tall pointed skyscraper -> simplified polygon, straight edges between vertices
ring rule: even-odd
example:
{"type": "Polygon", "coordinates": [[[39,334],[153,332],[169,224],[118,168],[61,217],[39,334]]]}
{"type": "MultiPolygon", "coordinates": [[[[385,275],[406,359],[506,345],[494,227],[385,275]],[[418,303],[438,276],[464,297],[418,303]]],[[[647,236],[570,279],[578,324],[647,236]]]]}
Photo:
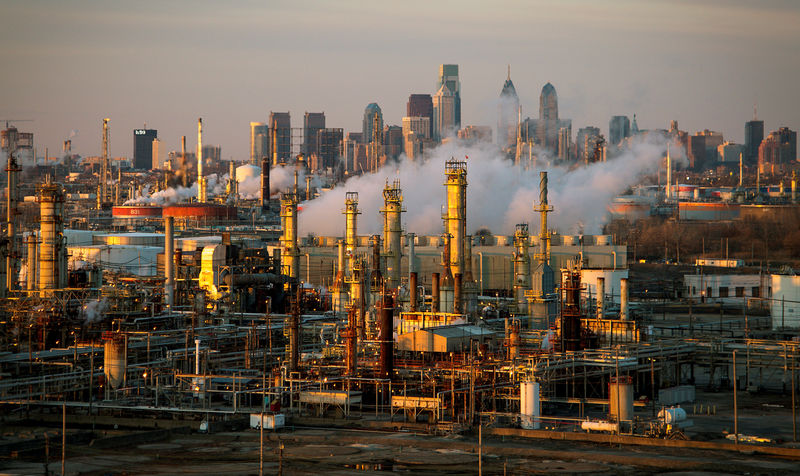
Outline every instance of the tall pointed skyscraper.
{"type": "Polygon", "coordinates": [[[571,120],[568,119],[564,120],[559,119],[557,94],[553,85],[548,82],[543,88],[540,97],[540,101],[539,116],[538,120],[528,120],[526,125],[527,131],[535,140],[536,144],[540,147],[547,149],[552,153],[557,153],[559,141],[559,132],[562,128],[567,130],[561,133],[571,137],[571,120]]]}
{"type": "Polygon", "coordinates": [[[435,141],[440,141],[448,135],[453,133],[458,127],[455,121],[455,115],[456,107],[455,96],[445,83],[444,83],[433,97],[433,116],[434,121],[433,126],[433,137],[435,141]]]}
{"type": "Polygon", "coordinates": [[[504,150],[508,150],[514,146],[516,142],[518,123],[519,99],[513,83],[510,77],[510,67],[509,65],[508,75],[500,94],[498,106],[497,141],[499,147],[504,150]]]}

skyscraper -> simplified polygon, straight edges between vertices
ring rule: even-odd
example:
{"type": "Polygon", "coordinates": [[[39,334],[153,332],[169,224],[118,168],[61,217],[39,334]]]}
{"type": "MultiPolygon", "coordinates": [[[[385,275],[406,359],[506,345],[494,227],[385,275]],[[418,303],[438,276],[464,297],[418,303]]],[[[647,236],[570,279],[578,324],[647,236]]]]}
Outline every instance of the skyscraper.
{"type": "Polygon", "coordinates": [[[375,141],[375,133],[374,126],[376,123],[376,116],[377,118],[378,132],[382,134],[383,126],[383,120],[381,108],[377,103],[371,103],[366,106],[362,123],[362,141],[365,143],[370,143],[375,141]]]}
{"type": "Polygon", "coordinates": [[[259,165],[261,160],[264,156],[269,156],[269,130],[266,124],[262,122],[250,122],[250,164],[255,165],[259,165]]]}
{"type": "Polygon", "coordinates": [[[403,131],[402,127],[394,125],[389,125],[384,128],[384,153],[387,159],[391,159],[393,160],[397,159],[403,150],[403,131]]]}
{"type": "MultiPolygon", "coordinates": [[[[571,120],[567,119],[563,120],[559,119],[558,114],[558,108],[557,95],[555,89],[551,83],[547,83],[543,88],[540,97],[540,101],[539,116],[538,120],[526,119],[524,127],[526,137],[532,137],[537,145],[548,150],[553,153],[557,153],[558,149],[559,136],[559,132],[562,128],[566,128],[571,136],[571,120]]],[[[578,147],[580,147],[580,141],[578,141],[578,147]]]]}
{"type": "Polygon", "coordinates": [[[308,155],[318,153],[317,144],[317,132],[325,128],[325,116],[324,112],[320,113],[312,113],[306,112],[304,116],[304,120],[302,153],[308,155]]]}
{"type": "Polygon", "coordinates": [[[764,121],[758,120],[755,118],[751,121],[747,121],[745,124],[745,148],[744,157],[748,164],[751,165],[755,164],[758,160],[759,154],[759,147],[764,138],[764,121]]]}
{"type": "Polygon", "coordinates": [[[453,96],[454,110],[454,126],[456,130],[461,127],[461,91],[459,77],[459,68],[457,64],[441,64],[439,70],[439,76],[437,84],[437,90],[440,90],[443,85],[447,86],[453,96]]]}
{"type": "Polygon", "coordinates": [[[292,148],[291,125],[291,118],[289,112],[270,112],[269,121],[270,145],[269,149],[272,155],[272,164],[275,165],[282,162],[288,162],[291,158],[292,148]]]}
{"type": "Polygon", "coordinates": [[[407,112],[406,117],[425,117],[429,118],[428,124],[429,130],[425,133],[426,137],[432,137],[433,111],[433,106],[431,94],[411,94],[407,104],[407,112]]]}
{"type": "Polygon", "coordinates": [[[510,67],[509,67],[507,79],[504,83],[500,94],[498,108],[497,137],[497,142],[499,147],[504,150],[508,150],[516,145],[516,140],[519,116],[519,99],[513,83],[510,77],[510,67]]]}
{"type": "Polygon", "coordinates": [[[134,147],[134,154],[133,167],[136,169],[149,169],[153,166],[152,147],[153,140],[157,138],[157,130],[153,129],[136,129],[133,131],[134,147]]]}
{"type": "Polygon", "coordinates": [[[327,128],[316,131],[316,153],[319,157],[319,162],[322,167],[334,167],[339,157],[342,156],[343,138],[343,130],[340,128],[327,128]]]}
{"type": "Polygon", "coordinates": [[[630,124],[630,119],[626,116],[612,116],[609,122],[609,141],[611,145],[619,145],[623,140],[631,135],[630,124]]]}
{"type": "Polygon", "coordinates": [[[443,84],[436,93],[433,98],[433,107],[434,111],[433,124],[433,138],[436,142],[440,141],[450,133],[454,132],[458,127],[455,121],[455,112],[456,108],[455,97],[446,84],[443,84]]]}
{"type": "Polygon", "coordinates": [[[788,166],[796,164],[797,154],[797,133],[787,127],[782,127],[776,131],[772,131],[762,142],[759,148],[758,166],[761,173],[768,173],[772,174],[785,172],[788,166]]]}

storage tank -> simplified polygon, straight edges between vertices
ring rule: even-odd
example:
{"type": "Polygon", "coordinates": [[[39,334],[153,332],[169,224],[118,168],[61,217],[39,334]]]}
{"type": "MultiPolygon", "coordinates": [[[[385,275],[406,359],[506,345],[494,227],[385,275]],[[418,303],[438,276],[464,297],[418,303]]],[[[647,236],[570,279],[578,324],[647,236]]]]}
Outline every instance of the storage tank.
{"type": "Polygon", "coordinates": [[[151,219],[161,218],[162,214],[162,208],[157,206],[137,205],[125,205],[121,206],[116,206],[112,207],[112,219],[128,219],[132,220],[151,219]]]}
{"type": "Polygon", "coordinates": [[[211,221],[236,219],[237,215],[237,207],[207,203],[201,203],[199,204],[187,204],[168,206],[163,208],[162,213],[162,217],[173,217],[177,219],[185,219],[189,218],[198,219],[203,219],[211,221]]]}
{"type": "Polygon", "coordinates": [[[683,421],[687,419],[687,415],[685,410],[680,407],[671,407],[669,408],[664,408],[660,410],[657,416],[666,423],[672,424],[683,421]]]}
{"type": "Polygon", "coordinates": [[[118,389],[124,384],[125,380],[127,353],[126,339],[124,335],[117,333],[106,333],[104,336],[104,373],[106,382],[114,389],[118,389]]]}
{"type": "Polygon", "coordinates": [[[524,429],[540,429],[540,422],[538,418],[540,414],[540,404],[539,383],[532,381],[525,381],[520,383],[520,407],[521,427],[524,429]]]}
{"type": "Polygon", "coordinates": [[[629,421],[633,419],[633,387],[632,378],[628,376],[620,376],[619,378],[611,377],[609,385],[609,417],[615,417],[619,414],[618,421],[629,421]]]}

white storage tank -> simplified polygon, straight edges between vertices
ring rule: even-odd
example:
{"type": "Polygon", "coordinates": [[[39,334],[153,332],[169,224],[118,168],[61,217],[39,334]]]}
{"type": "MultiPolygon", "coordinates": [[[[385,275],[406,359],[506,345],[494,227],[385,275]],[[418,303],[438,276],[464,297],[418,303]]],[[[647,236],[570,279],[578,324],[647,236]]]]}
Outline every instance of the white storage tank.
{"type": "Polygon", "coordinates": [[[114,389],[120,388],[124,383],[125,379],[127,355],[126,340],[124,335],[114,334],[105,340],[104,347],[104,374],[107,384],[114,389]]]}
{"type": "Polygon", "coordinates": [[[687,415],[684,409],[680,407],[671,407],[669,408],[664,408],[660,410],[657,416],[660,420],[662,420],[666,423],[672,424],[683,421],[687,420],[687,415]]]}
{"type": "Polygon", "coordinates": [[[620,376],[618,382],[616,377],[611,377],[609,385],[609,416],[612,417],[619,415],[618,421],[629,421],[633,419],[633,387],[632,378],[628,376],[620,376]]]}
{"type": "Polygon", "coordinates": [[[521,427],[524,429],[540,429],[540,424],[539,418],[540,414],[540,404],[539,383],[532,381],[520,382],[520,407],[521,427]]]}

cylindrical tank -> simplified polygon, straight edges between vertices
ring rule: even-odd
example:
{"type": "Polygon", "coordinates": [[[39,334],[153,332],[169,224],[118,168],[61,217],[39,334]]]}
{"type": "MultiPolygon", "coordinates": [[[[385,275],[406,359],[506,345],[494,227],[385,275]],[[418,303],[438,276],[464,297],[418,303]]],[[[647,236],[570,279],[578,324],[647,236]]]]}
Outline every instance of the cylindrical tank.
{"type": "Polygon", "coordinates": [[[64,287],[66,282],[66,253],[63,244],[63,216],[64,194],[60,185],[47,183],[40,187],[38,198],[40,205],[40,233],[41,237],[38,256],[39,260],[39,269],[38,286],[42,296],[48,296],[52,289],[59,289],[64,287]]]}
{"type": "Polygon", "coordinates": [[[518,315],[528,315],[527,299],[524,292],[531,290],[531,276],[529,246],[529,235],[527,222],[524,224],[517,224],[514,237],[513,265],[514,267],[514,293],[518,315]]]}
{"type": "Polygon", "coordinates": [[[186,204],[167,206],[162,209],[162,216],[165,217],[171,216],[180,219],[192,218],[193,219],[200,219],[212,221],[221,220],[229,220],[237,218],[237,211],[236,207],[209,203],[202,203],[198,204],[186,204]]]}
{"type": "Polygon", "coordinates": [[[524,429],[540,429],[540,422],[538,418],[540,415],[540,404],[539,383],[532,381],[525,381],[520,383],[520,407],[521,427],[524,429]]]}
{"type": "Polygon", "coordinates": [[[124,205],[120,206],[116,206],[112,207],[112,218],[117,219],[129,219],[133,220],[138,219],[149,219],[160,218],[162,215],[162,208],[157,206],[137,205],[124,205]]]}
{"type": "Polygon", "coordinates": [[[104,343],[104,374],[106,382],[114,389],[120,388],[124,384],[126,371],[127,352],[126,339],[124,335],[115,334],[111,337],[106,339],[104,343]]]}
{"type": "Polygon", "coordinates": [[[633,419],[633,387],[632,378],[627,376],[620,376],[618,382],[616,377],[611,377],[609,385],[609,417],[615,417],[619,415],[618,421],[629,421],[633,419]]]}
{"type": "Polygon", "coordinates": [[[685,410],[680,407],[672,407],[668,408],[663,408],[658,412],[657,417],[667,423],[673,424],[677,422],[683,421],[687,419],[687,414],[685,410]]]}
{"type": "Polygon", "coordinates": [[[620,314],[620,320],[625,321],[629,319],[628,298],[629,298],[628,291],[628,278],[621,278],[620,283],[620,295],[621,299],[620,314]]]}

